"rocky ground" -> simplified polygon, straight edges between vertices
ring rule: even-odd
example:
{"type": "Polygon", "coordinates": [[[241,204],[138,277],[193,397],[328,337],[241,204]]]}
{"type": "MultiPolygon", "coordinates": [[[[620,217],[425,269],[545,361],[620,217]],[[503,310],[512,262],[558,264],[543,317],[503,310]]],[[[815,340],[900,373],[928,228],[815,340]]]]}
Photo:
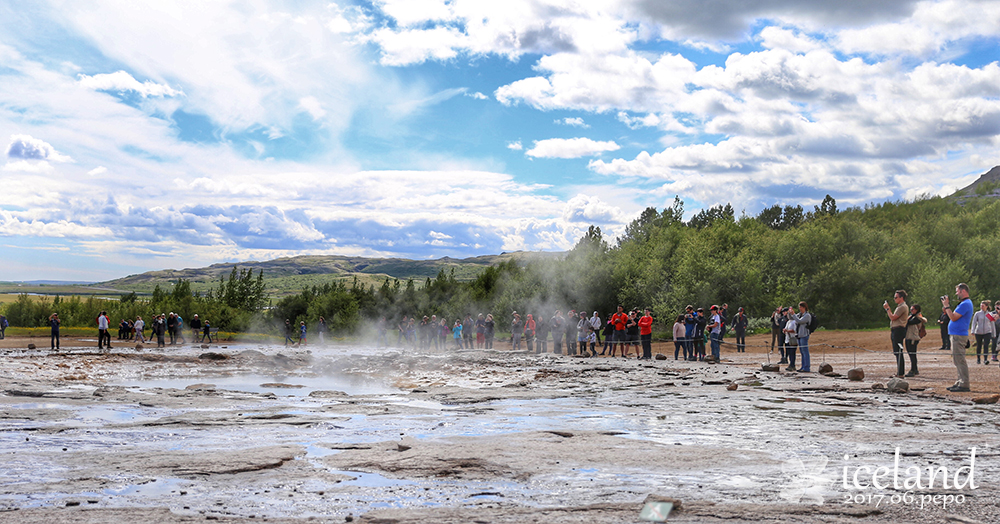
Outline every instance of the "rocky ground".
{"type": "Polygon", "coordinates": [[[752,338],[747,354],[725,348],[723,364],[673,361],[671,344],[656,347],[671,354],[667,360],[568,357],[509,351],[418,351],[339,346],[292,348],[230,343],[151,350],[123,343],[106,353],[97,353],[93,339],[64,340],[61,353],[46,350],[48,340],[7,339],[0,342],[0,452],[6,456],[0,475],[0,522],[187,522],[211,520],[292,522],[443,523],[493,522],[598,523],[638,522],[644,501],[667,497],[676,503],[671,522],[1000,522],[997,404],[975,404],[1000,391],[1000,365],[973,365],[973,393],[952,395],[943,389],[955,380],[951,357],[928,340],[921,349],[919,376],[908,380],[908,393],[884,390],[894,369],[886,332],[818,332],[813,336],[813,370],[826,361],[835,374],[763,372],[760,363],[778,360],[762,348],[763,337],[752,338]],[[880,479],[889,480],[898,459],[899,482],[926,468],[944,468],[961,486],[918,488],[870,485],[877,467],[888,468],[880,479]],[[856,383],[843,376],[850,367],[863,367],[866,378],[856,383]]]}

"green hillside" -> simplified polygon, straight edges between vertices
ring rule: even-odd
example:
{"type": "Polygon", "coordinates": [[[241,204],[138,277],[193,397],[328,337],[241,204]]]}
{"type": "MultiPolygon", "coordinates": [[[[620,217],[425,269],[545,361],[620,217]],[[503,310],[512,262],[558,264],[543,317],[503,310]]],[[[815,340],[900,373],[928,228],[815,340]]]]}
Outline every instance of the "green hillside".
{"type": "Polygon", "coordinates": [[[414,260],[398,258],[377,258],[309,255],[280,258],[273,260],[215,264],[204,268],[170,269],[148,272],[100,283],[93,286],[143,294],[151,292],[157,284],[166,289],[179,279],[189,280],[193,290],[203,292],[216,287],[223,276],[228,277],[236,265],[242,269],[263,270],[269,296],[280,296],[299,292],[304,288],[340,280],[352,281],[356,278],[365,285],[371,284],[380,285],[386,278],[404,281],[412,278],[419,287],[428,278],[434,278],[442,270],[449,274],[452,270],[457,281],[470,281],[485,268],[512,259],[558,258],[562,253],[524,252],[513,252],[460,259],[446,257],[432,260],[414,260]]]}

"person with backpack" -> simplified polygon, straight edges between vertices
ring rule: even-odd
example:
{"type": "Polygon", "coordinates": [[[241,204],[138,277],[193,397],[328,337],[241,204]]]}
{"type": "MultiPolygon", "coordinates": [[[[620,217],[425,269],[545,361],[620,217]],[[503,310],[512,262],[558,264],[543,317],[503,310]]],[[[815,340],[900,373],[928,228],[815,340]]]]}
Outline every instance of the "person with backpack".
{"type": "Polygon", "coordinates": [[[801,367],[796,371],[803,372],[811,372],[810,363],[810,357],[808,343],[813,328],[813,316],[809,311],[808,304],[804,301],[800,301],[798,305],[799,312],[795,317],[797,329],[797,341],[798,349],[801,361],[801,367]]]}
{"type": "Polygon", "coordinates": [[[907,332],[905,338],[905,345],[911,365],[910,370],[905,376],[908,377],[913,377],[918,375],[917,359],[917,347],[920,341],[926,334],[926,330],[925,326],[927,321],[921,314],[921,305],[915,304],[910,306],[910,315],[907,321],[907,332]]]}

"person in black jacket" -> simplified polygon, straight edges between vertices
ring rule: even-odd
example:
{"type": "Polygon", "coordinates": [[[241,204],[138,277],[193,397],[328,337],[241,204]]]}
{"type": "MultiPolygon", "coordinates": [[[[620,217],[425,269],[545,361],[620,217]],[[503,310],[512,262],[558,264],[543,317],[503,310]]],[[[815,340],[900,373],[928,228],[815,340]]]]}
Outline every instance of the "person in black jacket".
{"type": "Polygon", "coordinates": [[[195,314],[189,324],[192,330],[192,340],[199,340],[199,337],[202,326],[202,322],[198,314],[195,314]]]}

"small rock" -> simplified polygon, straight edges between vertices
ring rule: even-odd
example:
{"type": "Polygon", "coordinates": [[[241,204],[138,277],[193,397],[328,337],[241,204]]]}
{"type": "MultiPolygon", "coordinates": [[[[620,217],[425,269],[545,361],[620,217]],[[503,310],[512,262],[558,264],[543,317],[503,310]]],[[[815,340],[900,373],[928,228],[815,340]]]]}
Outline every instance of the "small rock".
{"type": "Polygon", "coordinates": [[[71,507],[80,506],[81,503],[78,501],[70,501],[65,503],[66,507],[71,507]]]}
{"type": "Polygon", "coordinates": [[[779,372],[781,367],[777,364],[768,364],[762,363],[761,365],[762,371],[769,372],[779,372]]]}
{"type": "Polygon", "coordinates": [[[819,373],[824,374],[829,373],[833,371],[833,366],[828,363],[824,363],[819,366],[818,371],[819,373]]]}
{"type": "Polygon", "coordinates": [[[725,388],[729,391],[736,391],[738,388],[738,384],[734,382],[725,388]]]}
{"type": "Polygon", "coordinates": [[[135,349],[138,351],[142,351],[144,347],[142,344],[136,344],[135,349]]]}
{"type": "Polygon", "coordinates": [[[414,439],[411,437],[403,437],[400,442],[397,443],[397,451],[402,452],[412,449],[415,443],[414,439]]]}
{"type": "Polygon", "coordinates": [[[874,383],[876,384],[872,384],[872,389],[875,390],[881,390],[885,389],[885,385],[878,383],[874,383]]]}
{"type": "Polygon", "coordinates": [[[669,502],[673,504],[673,510],[679,510],[682,508],[682,504],[680,500],[674,498],[656,495],[654,494],[650,494],[644,499],[643,503],[654,502],[669,502]]]}
{"type": "Polygon", "coordinates": [[[327,390],[316,390],[308,394],[309,397],[318,398],[324,398],[339,397],[348,396],[346,392],[341,391],[327,390]]]}
{"type": "Polygon", "coordinates": [[[909,383],[902,379],[896,378],[892,378],[887,383],[886,387],[889,392],[896,393],[905,393],[909,392],[909,383]]]}
{"type": "MultiPolygon", "coordinates": [[[[199,359],[219,360],[223,360],[228,359],[228,356],[223,354],[212,352],[207,352],[199,355],[199,359]]],[[[202,347],[207,347],[206,345],[202,347]]]]}
{"type": "Polygon", "coordinates": [[[200,347],[202,349],[208,349],[209,347],[209,345],[207,344],[201,344],[200,347]]]}
{"type": "Polygon", "coordinates": [[[977,404],[996,404],[1000,399],[1000,394],[989,395],[989,396],[974,398],[973,402],[977,404]]]}
{"type": "Polygon", "coordinates": [[[37,347],[35,344],[31,343],[29,343],[27,347],[27,349],[32,350],[36,349],[37,347]]]}
{"type": "Polygon", "coordinates": [[[657,353],[655,357],[656,360],[667,360],[667,356],[661,353],[657,353]]]}
{"type": "Polygon", "coordinates": [[[853,368],[848,371],[847,375],[849,380],[854,381],[860,381],[864,380],[865,374],[863,368],[853,368]]]}

